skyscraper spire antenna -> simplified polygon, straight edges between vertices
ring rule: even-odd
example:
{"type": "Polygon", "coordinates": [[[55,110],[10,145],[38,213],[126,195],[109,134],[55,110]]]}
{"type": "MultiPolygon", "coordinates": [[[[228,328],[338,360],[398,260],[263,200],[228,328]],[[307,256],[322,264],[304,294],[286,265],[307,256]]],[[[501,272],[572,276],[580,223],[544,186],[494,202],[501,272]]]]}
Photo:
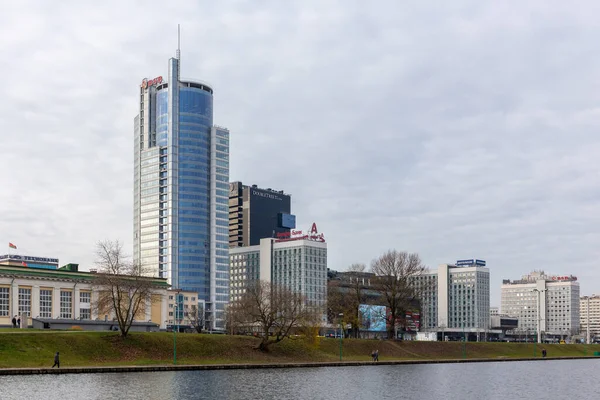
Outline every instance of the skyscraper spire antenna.
{"type": "Polygon", "coordinates": [[[180,59],[180,53],[181,55],[180,48],[180,24],[178,24],[178,43],[176,53],[176,57],[179,61],[180,59]]]}

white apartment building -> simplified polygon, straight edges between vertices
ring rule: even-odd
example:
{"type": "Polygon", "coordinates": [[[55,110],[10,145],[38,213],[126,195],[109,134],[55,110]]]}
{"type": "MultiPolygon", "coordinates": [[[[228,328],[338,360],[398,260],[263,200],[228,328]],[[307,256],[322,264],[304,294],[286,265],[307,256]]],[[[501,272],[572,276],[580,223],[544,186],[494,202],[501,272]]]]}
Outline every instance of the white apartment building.
{"type": "Polygon", "coordinates": [[[464,332],[481,334],[487,331],[489,327],[490,301],[490,275],[489,270],[485,265],[485,261],[473,259],[469,260],[459,260],[456,265],[446,264],[440,265],[437,270],[433,270],[412,278],[422,296],[422,307],[421,314],[422,328],[429,330],[433,329],[448,332],[464,332]]]}
{"type": "Polygon", "coordinates": [[[309,305],[325,310],[327,299],[327,246],[322,235],[303,235],[299,238],[279,239],[266,238],[261,240],[259,245],[234,248],[230,249],[230,301],[235,301],[241,298],[248,284],[261,280],[285,286],[303,296],[309,305]]]}
{"type": "Polygon", "coordinates": [[[600,296],[596,295],[584,296],[580,298],[580,326],[581,332],[586,338],[586,342],[589,343],[596,341],[600,338],[600,296]],[[589,326],[589,332],[588,329],[588,324],[589,326]]]}
{"type": "Polygon", "coordinates": [[[546,336],[551,335],[558,337],[564,337],[579,333],[580,321],[580,287],[575,276],[560,276],[548,275],[543,271],[534,271],[518,280],[504,280],[501,289],[501,310],[502,314],[518,318],[518,330],[537,332],[539,322],[540,329],[546,336]]]}

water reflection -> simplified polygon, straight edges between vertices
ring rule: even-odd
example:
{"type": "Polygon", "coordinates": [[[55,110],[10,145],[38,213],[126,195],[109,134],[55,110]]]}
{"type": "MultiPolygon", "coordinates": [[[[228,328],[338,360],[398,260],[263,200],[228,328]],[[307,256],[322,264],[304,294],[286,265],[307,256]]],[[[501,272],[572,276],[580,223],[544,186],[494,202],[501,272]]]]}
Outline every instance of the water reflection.
{"type": "Polygon", "coordinates": [[[599,391],[600,360],[581,360],[455,364],[447,364],[289,369],[166,372],[144,373],[20,376],[0,376],[1,386],[0,399],[151,399],[345,399],[390,399],[394,398],[447,399],[503,399],[538,400],[543,398],[562,399],[578,398],[583,399],[596,398],[599,391]]]}

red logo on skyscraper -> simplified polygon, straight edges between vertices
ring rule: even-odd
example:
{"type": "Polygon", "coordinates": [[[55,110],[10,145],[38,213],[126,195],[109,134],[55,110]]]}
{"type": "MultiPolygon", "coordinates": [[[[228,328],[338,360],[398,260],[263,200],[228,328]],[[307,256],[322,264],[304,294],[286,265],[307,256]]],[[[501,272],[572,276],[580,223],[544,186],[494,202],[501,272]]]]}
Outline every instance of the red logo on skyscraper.
{"type": "Polygon", "coordinates": [[[160,76],[153,79],[149,80],[145,78],[143,80],[141,86],[144,89],[148,88],[147,87],[156,85],[162,83],[162,76],[160,76]]]}

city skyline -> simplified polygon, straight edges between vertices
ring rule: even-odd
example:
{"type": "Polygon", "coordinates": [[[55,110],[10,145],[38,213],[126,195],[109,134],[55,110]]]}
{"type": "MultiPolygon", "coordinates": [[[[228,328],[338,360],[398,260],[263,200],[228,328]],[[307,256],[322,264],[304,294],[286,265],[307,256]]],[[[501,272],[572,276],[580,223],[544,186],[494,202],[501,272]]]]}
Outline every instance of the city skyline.
{"type": "Polygon", "coordinates": [[[314,221],[327,236],[329,268],[342,270],[354,262],[368,263],[389,248],[419,253],[429,268],[470,256],[486,260],[490,269],[491,305],[499,306],[502,279],[515,279],[535,268],[551,274],[579,276],[582,296],[600,292],[600,275],[594,266],[597,259],[598,184],[595,157],[600,144],[596,131],[599,98],[594,88],[598,72],[594,38],[599,31],[589,10],[557,4],[550,11],[542,4],[479,4],[475,2],[455,2],[435,7],[420,3],[407,8],[390,2],[366,9],[358,3],[284,5],[261,8],[242,3],[236,9],[210,3],[161,9],[157,3],[134,6],[110,2],[90,8],[76,2],[68,5],[69,14],[52,5],[16,2],[0,16],[0,33],[7,39],[0,44],[5,91],[0,107],[7,166],[0,196],[0,240],[17,244],[21,253],[59,258],[61,263],[76,262],[84,268],[93,267],[95,243],[102,239],[121,239],[133,256],[131,137],[140,77],[167,74],[165,58],[176,48],[177,22],[182,24],[182,77],[204,78],[215,90],[215,119],[232,130],[230,181],[253,182],[262,187],[282,187],[294,196],[292,207],[302,230],[314,221]]]}

